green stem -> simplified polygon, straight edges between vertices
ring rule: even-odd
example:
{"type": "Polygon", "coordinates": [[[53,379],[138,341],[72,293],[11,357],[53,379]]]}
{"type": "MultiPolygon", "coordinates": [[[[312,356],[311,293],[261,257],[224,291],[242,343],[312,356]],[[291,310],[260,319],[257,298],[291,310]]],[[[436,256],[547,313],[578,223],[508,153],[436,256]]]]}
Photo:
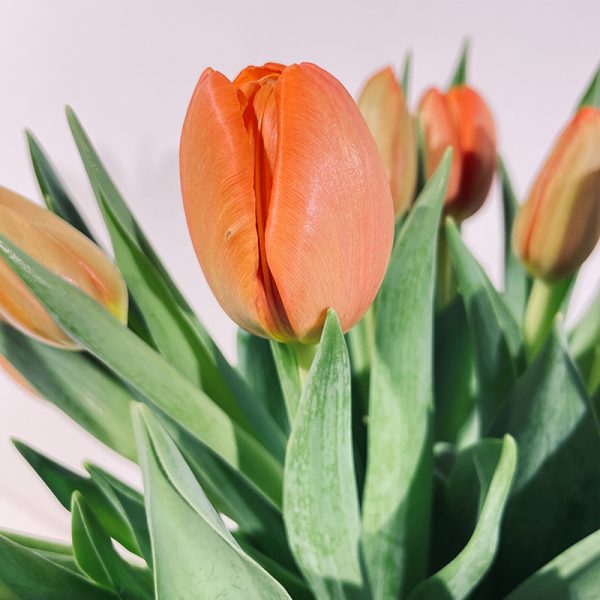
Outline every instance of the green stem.
{"type": "Polygon", "coordinates": [[[439,234],[437,260],[436,308],[438,312],[448,305],[457,293],[457,287],[448,245],[446,231],[445,227],[441,227],[439,234]]]}
{"type": "Polygon", "coordinates": [[[542,347],[551,329],[554,318],[559,311],[571,286],[572,278],[567,278],[554,282],[548,282],[536,277],[534,281],[526,308],[523,326],[523,332],[527,358],[531,361],[542,347]]]}
{"type": "Polygon", "coordinates": [[[362,318],[361,321],[347,333],[350,359],[353,373],[356,379],[363,415],[368,414],[369,381],[373,354],[375,343],[375,311],[373,304],[362,318]]]}
{"type": "Polygon", "coordinates": [[[294,344],[294,349],[296,353],[297,362],[301,388],[304,389],[307,377],[318,347],[318,344],[294,344]]]}
{"type": "Polygon", "coordinates": [[[595,351],[593,360],[587,384],[587,390],[590,397],[594,394],[600,385],[600,346],[598,346],[595,351]]]}

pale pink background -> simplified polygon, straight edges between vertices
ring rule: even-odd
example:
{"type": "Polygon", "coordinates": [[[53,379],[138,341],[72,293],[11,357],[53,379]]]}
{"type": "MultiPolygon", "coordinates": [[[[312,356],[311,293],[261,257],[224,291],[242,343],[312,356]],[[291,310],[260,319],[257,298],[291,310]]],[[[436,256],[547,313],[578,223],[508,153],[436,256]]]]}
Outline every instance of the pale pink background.
{"type": "MultiPolygon", "coordinates": [[[[212,334],[230,356],[234,354],[234,327],[214,300],[195,261],[185,227],[178,186],[177,153],[179,133],[186,106],[200,72],[209,65],[231,76],[248,63],[314,61],[332,72],[355,94],[367,74],[388,63],[399,66],[406,47],[415,51],[411,98],[413,103],[426,84],[445,84],[465,33],[473,37],[473,50],[469,78],[491,103],[499,126],[499,140],[518,193],[522,196],[556,132],[562,126],[600,57],[600,4],[596,0],[567,2],[508,0],[502,2],[353,0],[253,1],[167,2],[131,1],[3,0],[0,13],[0,183],[37,200],[38,194],[26,152],[23,129],[32,128],[47,149],[98,232],[107,239],[64,118],[63,107],[67,102],[75,108],[119,185],[155,245],[212,334]]],[[[9,436],[20,437],[74,468],[89,458],[132,481],[140,481],[136,468],[95,442],[53,407],[24,393],[0,372],[0,526],[64,539],[69,536],[68,514],[54,500],[9,443],[9,436]]],[[[484,209],[465,226],[466,239],[495,281],[500,282],[500,217],[497,189],[484,209]]],[[[600,272],[600,256],[597,251],[584,270],[573,301],[574,314],[579,312],[591,296],[600,272]]]]}

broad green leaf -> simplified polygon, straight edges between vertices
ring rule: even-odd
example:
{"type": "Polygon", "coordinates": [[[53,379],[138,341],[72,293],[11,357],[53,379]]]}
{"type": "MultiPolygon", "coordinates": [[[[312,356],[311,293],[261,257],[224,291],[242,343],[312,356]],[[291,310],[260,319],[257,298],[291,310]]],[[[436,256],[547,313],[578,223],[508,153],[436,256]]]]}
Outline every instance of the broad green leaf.
{"type": "Polygon", "coordinates": [[[146,599],[152,595],[153,586],[151,573],[146,570],[135,569],[120,556],[115,549],[109,536],[92,510],[83,497],[79,492],[74,492],[72,500],[71,510],[72,516],[72,531],[73,549],[76,561],[83,572],[100,585],[113,591],[121,598],[131,600],[137,599],[142,600],[146,599]]]}
{"type": "Polygon", "coordinates": [[[153,548],[156,599],[205,597],[236,600],[242,596],[246,599],[290,599],[283,587],[242,550],[227,529],[210,503],[175,445],[146,406],[133,407],[138,451],[143,472],[146,504],[153,548]]]}
{"type": "Polygon", "coordinates": [[[360,513],[354,469],[351,424],[351,405],[350,366],[344,339],[336,313],[330,309],[326,319],[320,343],[304,388],[288,444],[284,473],[284,518],[291,548],[301,569],[318,599],[343,598],[356,594],[364,587],[359,556],[360,534],[360,513]]]}
{"type": "Polygon", "coordinates": [[[500,547],[492,584],[500,592],[506,592],[558,554],[600,527],[600,439],[585,391],[568,354],[563,340],[554,332],[535,360],[520,378],[499,412],[491,431],[493,435],[511,434],[516,440],[519,450],[519,461],[512,492],[505,514],[500,547]]]}
{"type": "Polygon", "coordinates": [[[449,220],[446,226],[449,247],[459,287],[465,306],[474,352],[477,382],[477,409],[481,432],[485,434],[499,406],[512,386],[522,366],[522,343],[519,329],[503,299],[494,287],[485,273],[465,245],[455,225],[449,220]]]}
{"type": "Polygon", "coordinates": [[[289,571],[271,558],[259,551],[251,545],[247,543],[236,534],[236,540],[244,551],[254,560],[282,584],[294,600],[313,600],[314,596],[309,589],[304,581],[297,575],[289,571]]]}
{"type": "Polygon", "coordinates": [[[587,385],[588,392],[591,393],[594,391],[592,384],[592,371],[600,353],[600,289],[594,299],[584,314],[579,320],[569,335],[569,346],[573,357],[581,374],[583,380],[587,385]]]}
{"type": "MultiPolygon", "coordinates": [[[[64,467],[20,441],[13,441],[16,448],[44,482],[63,507],[70,511],[71,505],[71,499],[74,492],[80,492],[94,509],[103,526],[109,534],[126,548],[137,555],[144,556],[140,548],[145,545],[137,539],[143,537],[133,529],[127,514],[124,510],[118,499],[115,501],[114,495],[107,494],[106,489],[101,488],[95,480],[80,475],[64,467]]],[[[126,484],[121,484],[122,488],[127,488],[126,484]]],[[[133,495],[133,490],[128,488],[133,495]]]]}
{"type": "Polygon", "coordinates": [[[440,570],[417,586],[409,596],[410,600],[449,598],[460,600],[467,598],[490,568],[497,549],[503,511],[508,498],[517,460],[517,451],[515,441],[509,436],[505,436],[503,440],[485,439],[462,452],[457,459],[449,479],[447,495],[450,497],[447,518],[460,521],[464,519],[469,500],[465,500],[465,493],[475,494],[478,507],[476,523],[465,546],[455,558],[440,570]]]}
{"type": "Polygon", "coordinates": [[[0,594],[3,600],[80,600],[84,598],[88,600],[116,600],[117,596],[107,590],[99,587],[84,577],[58,564],[35,551],[7,538],[0,534],[0,594]]]}
{"type": "MultiPolygon", "coordinates": [[[[0,535],[26,548],[33,550],[38,554],[54,562],[79,574],[81,573],[74,559],[72,547],[63,543],[40,538],[36,538],[22,534],[6,531],[0,531],[0,535]]],[[[2,592],[0,583],[0,594],[2,592]]]]}
{"type": "Polygon", "coordinates": [[[469,48],[470,44],[468,39],[463,42],[460,56],[454,72],[452,76],[449,88],[466,84],[467,80],[467,72],[469,48]]]}
{"type": "Polygon", "coordinates": [[[170,423],[163,422],[211,503],[221,513],[227,516],[237,523],[240,531],[250,541],[262,551],[281,564],[292,570],[297,570],[288,545],[280,509],[276,507],[269,501],[245,478],[216,455],[180,428],[173,427],[170,423]]]}
{"type": "Polygon", "coordinates": [[[585,106],[592,106],[600,109],[600,66],[594,74],[586,90],[582,96],[578,104],[578,108],[581,108],[585,106]]]}
{"type": "Polygon", "coordinates": [[[69,223],[92,241],[96,241],[88,226],[80,214],[70,196],[40,145],[31,132],[26,133],[30,156],[38,184],[47,208],[69,223]]]}
{"type": "Polygon", "coordinates": [[[262,402],[269,413],[280,429],[287,435],[289,431],[289,425],[286,406],[269,340],[255,336],[239,328],[237,338],[238,362],[242,373],[253,391],[253,403],[262,402]]]}
{"type": "Polygon", "coordinates": [[[432,452],[433,308],[438,227],[447,181],[451,155],[448,150],[441,164],[427,184],[405,222],[395,245],[390,263],[377,300],[376,342],[371,371],[368,458],[363,503],[363,543],[369,580],[375,598],[394,598],[409,591],[425,574],[429,540],[432,475],[432,452]]]}
{"type": "Polygon", "coordinates": [[[292,345],[286,344],[271,340],[270,343],[273,356],[285,402],[289,423],[293,424],[302,391],[296,354],[292,345]]]}
{"type": "Polygon", "coordinates": [[[518,323],[522,322],[531,285],[531,279],[526,270],[514,253],[512,247],[512,234],[513,224],[519,207],[509,177],[502,159],[499,159],[497,169],[502,186],[502,199],[504,230],[504,296],[507,304],[518,323]]]}
{"type": "Polygon", "coordinates": [[[461,445],[469,436],[474,416],[474,395],[473,374],[474,366],[473,345],[470,337],[466,313],[462,297],[458,295],[436,315],[436,325],[434,330],[435,350],[435,439],[461,445]]]}
{"type": "Polygon", "coordinates": [[[553,600],[586,599],[593,600],[598,597],[598,592],[600,588],[600,530],[591,534],[556,557],[526,580],[507,596],[505,600],[553,600]]]}
{"type": "Polygon", "coordinates": [[[261,441],[274,455],[283,460],[285,438],[270,415],[253,398],[245,383],[229,365],[187,304],[157,257],[106,171],[89,139],[73,112],[68,108],[67,115],[71,129],[110,235],[117,263],[140,309],[157,349],[183,374],[193,383],[199,387],[237,423],[244,428],[257,433],[261,441]]]}
{"type": "Polygon", "coordinates": [[[0,254],[42,303],[62,329],[73,339],[113,370],[157,408],[212,449],[231,465],[250,478],[275,504],[280,505],[282,470],[280,463],[261,445],[244,430],[238,426],[205,394],[185,378],[160,355],[130,331],[91,298],[37,263],[0,235],[0,254]]]}
{"type": "Polygon", "coordinates": [[[135,459],[135,444],[129,411],[129,403],[132,399],[130,392],[102,365],[87,354],[60,350],[34,340],[6,323],[0,323],[0,352],[40,395],[55,405],[95,437],[127,458],[135,459]]]}

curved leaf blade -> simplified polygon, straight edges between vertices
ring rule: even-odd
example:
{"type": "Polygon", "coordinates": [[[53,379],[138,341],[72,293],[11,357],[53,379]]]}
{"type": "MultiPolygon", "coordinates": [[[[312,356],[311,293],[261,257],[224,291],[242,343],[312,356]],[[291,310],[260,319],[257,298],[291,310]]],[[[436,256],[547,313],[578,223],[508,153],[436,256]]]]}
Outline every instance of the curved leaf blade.
{"type": "Polygon", "coordinates": [[[204,494],[175,445],[146,406],[133,407],[138,451],[143,472],[147,512],[153,547],[156,598],[160,600],[174,597],[193,598],[201,594],[208,598],[236,599],[241,595],[249,600],[256,599],[289,600],[289,597],[281,585],[241,550],[204,494]]]}
{"type": "Polygon", "coordinates": [[[410,590],[425,574],[429,537],[432,476],[432,435],[431,428],[433,363],[433,306],[438,229],[441,210],[446,188],[451,155],[448,151],[439,168],[427,184],[403,226],[394,248],[390,264],[378,297],[377,306],[376,341],[371,370],[368,457],[363,504],[363,543],[369,580],[375,597],[395,597],[410,590]]]}
{"type": "Polygon", "coordinates": [[[359,556],[360,530],[360,513],[354,467],[351,424],[350,364],[344,338],[335,312],[329,309],[318,350],[309,373],[294,421],[287,449],[284,473],[284,518],[291,548],[299,565],[317,598],[322,599],[346,597],[357,593],[364,587],[359,556]]]}

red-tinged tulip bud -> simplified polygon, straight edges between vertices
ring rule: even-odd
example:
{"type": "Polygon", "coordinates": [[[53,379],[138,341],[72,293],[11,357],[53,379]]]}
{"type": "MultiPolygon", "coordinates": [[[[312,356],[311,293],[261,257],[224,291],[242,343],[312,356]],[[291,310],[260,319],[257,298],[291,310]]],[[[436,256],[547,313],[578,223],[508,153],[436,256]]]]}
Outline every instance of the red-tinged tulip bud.
{"type": "Polygon", "coordinates": [[[600,236],[600,110],[592,107],[581,108],[559,137],[536,179],[527,200],[520,210],[515,221],[513,236],[514,251],[534,275],[547,280],[556,280],[572,274],[585,260],[593,250],[600,236]]]}
{"type": "Polygon", "coordinates": [[[392,69],[388,67],[377,73],[368,80],[359,97],[358,104],[361,112],[375,140],[389,179],[393,197],[395,214],[397,219],[409,209],[414,197],[417,175],[417,154],[415,124],[408,108],[403,90],[392,69]]]}
{"type": "Polygon", "coordinates": [[[233,320],[249,332],[285,341],[315,342],[319,337],[328,307],[336,310],[344,332],[353,326],[370,306],[379,288],[390,257],[394,224],[393,203],[385,170],[371,134],[353,99],[335,78],[315,65],[304,63],[287,67],[271,63],[261,67],[247,67],[233,82],[211,68],[204,71],[194,92],[182,131],[180,161],[182,191],[189,231],[202,269],[218,301],[233,320]]]}
{"type": "MultiPolygon", "coordinates": [[[[86,237],[53,213],[31,202],[10,190],[0,187],[0,234],[20,248],[45,267],[77,287],[101,304],[122,322],[126,322],[128,299],[126,286],[118,270],[103,252],[86,237]]],[[[0,260],[0,317],[25,333],[47,344],[67,349],[76,349],[77,345],[56,325],[52,318],[5,261],[0,260]]]]}
{"type": "Polygon", "coordinates": [[[461,221],[475,213],[483,204],[488,194],[495,171],[497,158],[495,129],[491,112],[479,94],[465,84],[451,88],[445,95],[436,89],[429,89],[420,102],[419,115],[424,140],[425,176],[430,177],[435,170],[448,146],[453,147],[453,157],[445,203],[445,213],[461,221]]]}

